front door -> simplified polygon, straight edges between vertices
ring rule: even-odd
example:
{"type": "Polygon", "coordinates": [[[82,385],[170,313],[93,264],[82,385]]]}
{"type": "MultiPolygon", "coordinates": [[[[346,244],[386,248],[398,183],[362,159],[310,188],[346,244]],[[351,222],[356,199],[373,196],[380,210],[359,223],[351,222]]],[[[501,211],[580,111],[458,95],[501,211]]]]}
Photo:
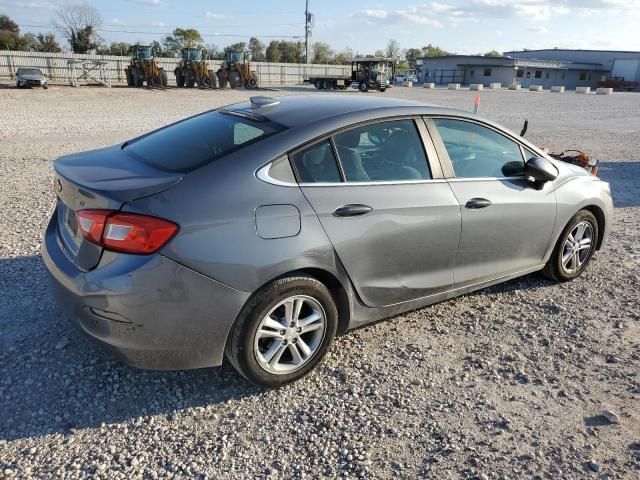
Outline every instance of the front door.
{"type": "Polygon", "coordinates": [[[556,212],[556,199],[553,184],[548,182],[538,191],[524,176],[524,161],[523,152],[519,144],[490,127],[473,122],[442,118],[433,120],[450,160],[455,176],[448,181],[461,206],[462,232],[454,269],[455,284],[459,286],[477,283],[528,269],[540,265],[548,248],[555,222],[556,212]]]}
{"type": "Polygon", "coordinates": [[[374,123],[344,131],[291,155],[304,195],[312,205],[361,299],[369,306],[383,306],[396,304],[423,297],[449,289],[453,282],[453,266],[460,236],[460,207],[447,181],[441,178],[433,178],[420,134],[413,118],[374,123]]]}

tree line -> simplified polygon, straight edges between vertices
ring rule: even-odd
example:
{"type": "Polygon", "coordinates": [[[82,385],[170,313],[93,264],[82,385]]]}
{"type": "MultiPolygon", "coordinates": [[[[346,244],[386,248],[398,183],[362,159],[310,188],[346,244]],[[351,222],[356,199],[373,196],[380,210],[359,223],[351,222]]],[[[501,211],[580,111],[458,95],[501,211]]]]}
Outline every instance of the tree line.
{"type": "MultiPolygon", "coordinates": [[[[253,61],[262,62],[302,63],[306,62],[304,43],[300,41],[272,40],[267,45],[254,36],[247,42],[239,42],[221,48],[214,44],[206,44],[200,32],[194,28],[175,28],[171,34],[150,43],[155,56],[174,57],[180,56],[181,48],[204,48],[209,59],[224,59],[228,51],[248,51],[253,61]]],[[[103,22],[100,14],[96,8],[85,3],[76,5],[65,4],[56,11],[53,27],[65,39],[74,53],[87,53],[94,52],[99,55],[129,56],[134,45],[126,42],[113,42],[108,44],[97,34],[103,22]]],[[[391,39],[384,50],[363,54],[355,53],[348,47],[341,51],[336,51],[324,42],[316,42],[311,45],[309,62],[319,64],[348,64],[354,56],[392,58],[397,60],[399,69],[411,69],[416,67],[419,58],[451,55],[455,54],[432,44],[419,48],[402,49],[397,40],[391,39]]],[[[21,36],[19,26],[6,15],[0,15],[0,49],[48,52],[60,52],[61,48],[52,32],[38,34],[28,33],[21,36]]],[[[486,56],[500,56],[499,52],[493,50],[484,54],[486,56]]]]}

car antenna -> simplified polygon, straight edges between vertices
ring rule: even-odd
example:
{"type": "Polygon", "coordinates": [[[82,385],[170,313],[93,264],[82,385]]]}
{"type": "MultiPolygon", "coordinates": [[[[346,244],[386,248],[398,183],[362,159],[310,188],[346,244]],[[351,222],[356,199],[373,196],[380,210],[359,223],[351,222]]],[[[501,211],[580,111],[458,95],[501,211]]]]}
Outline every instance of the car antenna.
{"type": "Polygon", "coordinates": [[[529,120],[525,119],[523,127],[520,133],[520,136],[523,138],[527,130],[528,126],[528,121],[529,120]]]}

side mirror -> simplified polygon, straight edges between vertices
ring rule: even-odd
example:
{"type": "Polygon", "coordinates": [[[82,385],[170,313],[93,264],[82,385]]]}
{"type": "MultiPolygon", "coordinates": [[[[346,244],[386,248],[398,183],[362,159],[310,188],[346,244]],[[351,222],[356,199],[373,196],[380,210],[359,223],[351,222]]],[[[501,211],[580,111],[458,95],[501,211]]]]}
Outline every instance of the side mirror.
{"type": "Polygon", "coordinates": [[[524,172],[526,176],[531,177],[537,182],[542,183],[556,179],[558,175],[558,171],[554,165],[548,159],[541,157],[534,157],[525,162],[525,170],[524,172]]]}

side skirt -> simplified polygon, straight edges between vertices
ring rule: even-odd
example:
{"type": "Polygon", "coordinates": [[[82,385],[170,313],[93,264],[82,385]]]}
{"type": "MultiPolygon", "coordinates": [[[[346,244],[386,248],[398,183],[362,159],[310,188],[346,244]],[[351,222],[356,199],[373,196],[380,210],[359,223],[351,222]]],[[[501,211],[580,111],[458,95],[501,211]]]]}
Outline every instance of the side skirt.
{"type": "Polygon", "coordinates": [[[533,267],[487,281],[462,287],[455,288],[439,293],[402,303],[383,307],[372,308],[364,305],[352,293],[351,298],[352,312],[348,330],[355,328],[383,319],[421,308],[465,294],[504,282],[531,273],[541,270],[544,267],[544,263],[533,267]]]}

